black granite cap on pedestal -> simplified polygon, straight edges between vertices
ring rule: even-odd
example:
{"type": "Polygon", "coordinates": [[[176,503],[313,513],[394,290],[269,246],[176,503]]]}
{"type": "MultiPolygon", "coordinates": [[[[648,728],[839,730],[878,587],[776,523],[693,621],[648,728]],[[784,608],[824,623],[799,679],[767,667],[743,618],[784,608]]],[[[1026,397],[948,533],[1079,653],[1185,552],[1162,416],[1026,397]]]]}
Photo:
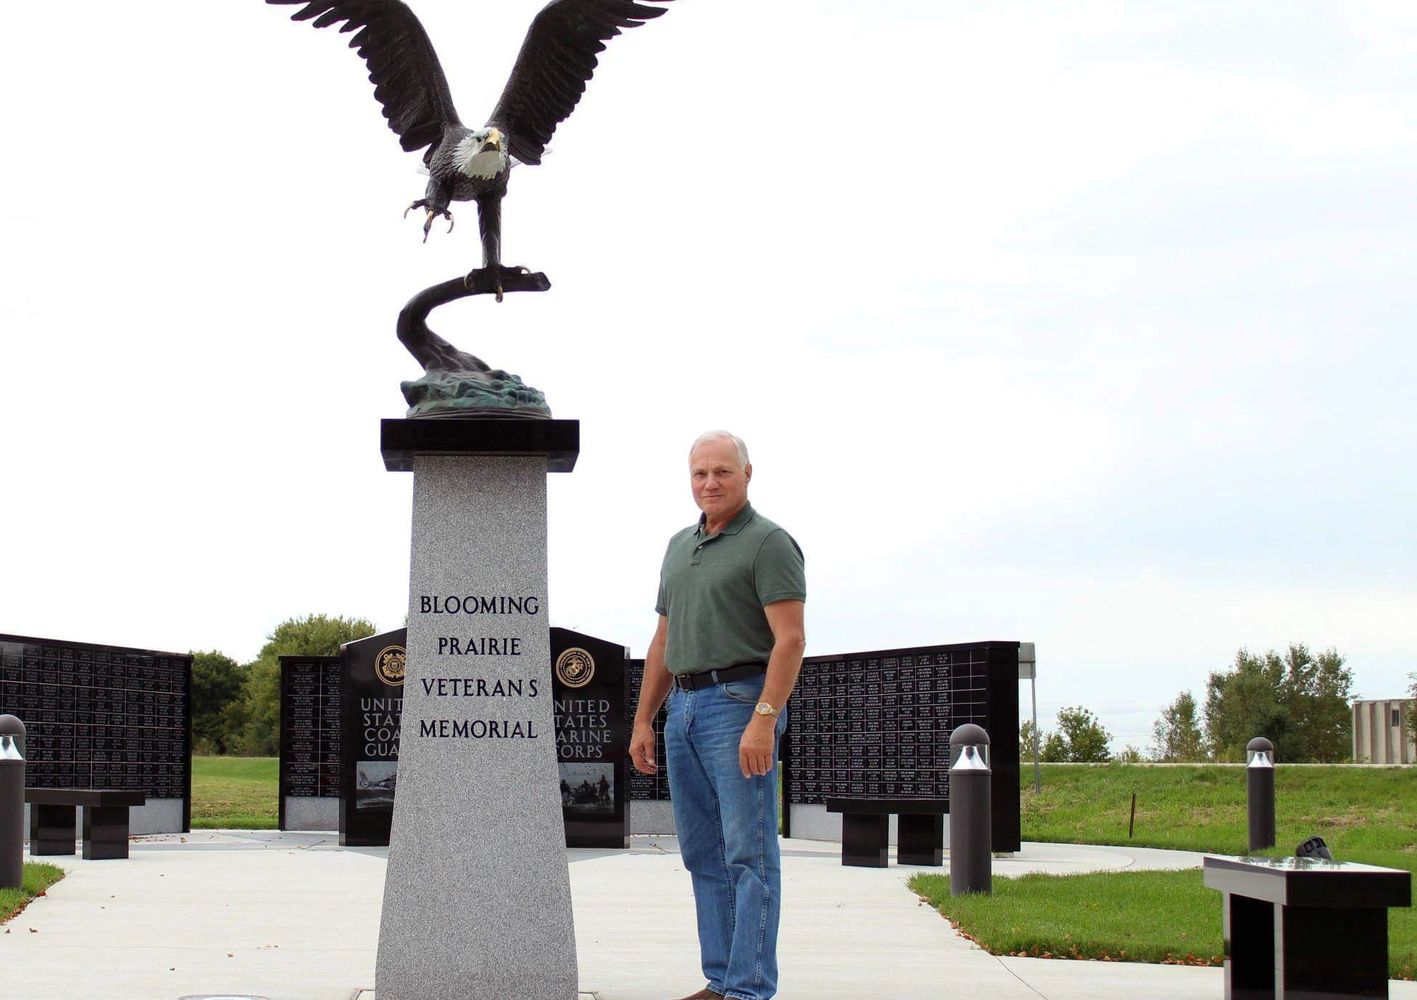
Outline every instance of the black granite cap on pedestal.
{"type": "Polygon", "coordinates": [[[500,418],[409,418],[381,420],[381,450],[387,471],[412,471],[414,455],[464,455],[547,456],[549,472],[571,472],[579,455],[579,422],[575,420],[500,418]]]}

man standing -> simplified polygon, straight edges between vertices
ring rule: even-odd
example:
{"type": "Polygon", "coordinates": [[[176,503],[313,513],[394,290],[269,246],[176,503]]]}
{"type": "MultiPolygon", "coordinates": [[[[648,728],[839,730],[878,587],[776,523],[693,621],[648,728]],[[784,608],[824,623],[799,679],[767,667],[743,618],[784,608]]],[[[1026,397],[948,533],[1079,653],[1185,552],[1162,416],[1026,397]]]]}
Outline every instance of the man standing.
{"type": "Polygon", "coordinates": [[[658,624],[647,653],[630,749],[633,765],[644,774],[656,773],[653,721],[667,694],[670,698],[665,734],[670,791],[683,862],[691,877],[696,907],[702,968],[709,985],[683,1000],[770,1000],[777,987],[776,944],[781,901],[777,805],[777,743],[785,707],[797,679],[805,643],[803,620],[805,578],[802,552],[788,533],[756,512],[746,498],[752,469],[743,440],[718,430],[699,437],[689,454],[692,496],[702,513],[697,523],[672,537],[663,560],[657,603],[658,624]]]}

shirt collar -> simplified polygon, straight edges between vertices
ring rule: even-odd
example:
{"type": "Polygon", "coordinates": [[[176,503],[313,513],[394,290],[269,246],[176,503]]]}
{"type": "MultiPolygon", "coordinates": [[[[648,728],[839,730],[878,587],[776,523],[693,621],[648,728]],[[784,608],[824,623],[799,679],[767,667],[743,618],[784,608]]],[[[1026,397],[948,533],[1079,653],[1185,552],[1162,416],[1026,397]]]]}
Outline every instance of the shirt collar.
{"type": "Polygon", "coordinates": [[[701,513],[696,531],[697,537],[718,537],[718,535],[728,535],[737,533],[755,516],[755,512],[750,502],[746,502],[733,519],[714,536],[705,536],[706,514],[701,513]]]}

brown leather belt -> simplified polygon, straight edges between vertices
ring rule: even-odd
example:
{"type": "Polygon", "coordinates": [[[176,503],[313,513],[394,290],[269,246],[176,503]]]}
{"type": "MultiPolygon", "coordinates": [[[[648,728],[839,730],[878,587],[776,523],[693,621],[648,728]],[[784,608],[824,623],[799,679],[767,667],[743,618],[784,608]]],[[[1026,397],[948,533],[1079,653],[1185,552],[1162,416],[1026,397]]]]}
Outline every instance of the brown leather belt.
{"type": "Polygon", "coordinates": [[[720,669],[684,675],[675,675],[674,682],[682,690],[693,691],[723,683],[752,677],[765,673],[767,668],[765,663],[748,663],[720,669]]]}

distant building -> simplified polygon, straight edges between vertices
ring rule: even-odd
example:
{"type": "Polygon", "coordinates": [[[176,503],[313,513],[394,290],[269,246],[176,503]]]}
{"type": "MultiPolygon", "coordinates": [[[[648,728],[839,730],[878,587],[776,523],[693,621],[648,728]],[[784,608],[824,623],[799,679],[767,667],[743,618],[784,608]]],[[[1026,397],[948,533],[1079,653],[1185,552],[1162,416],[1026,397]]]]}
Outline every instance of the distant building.
{"type": "Polygon", "coordinates": [[[1352,706],[1353,759],[1360,763],[1387,764],[1411,764],[1417,761],[1417,746],[1412,729],[1408,726],[1408,712],[1417,699],[1357,700],[1352,706]]]}

